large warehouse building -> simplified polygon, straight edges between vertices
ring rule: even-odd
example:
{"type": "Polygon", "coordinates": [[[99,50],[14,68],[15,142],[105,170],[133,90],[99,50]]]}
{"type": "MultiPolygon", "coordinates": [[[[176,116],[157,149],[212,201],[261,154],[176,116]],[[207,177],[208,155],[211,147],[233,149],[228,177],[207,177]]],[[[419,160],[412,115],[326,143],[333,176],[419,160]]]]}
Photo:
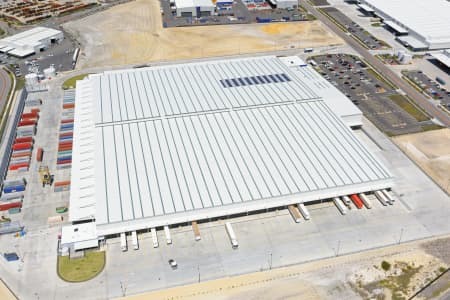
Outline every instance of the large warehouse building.
{"type": "Polygon", "coordinates": [[[63,40],[64,36],[62,31],[50,28],[42,27],[35,27],[35,28],[4,38],[0,40],[0,52],[8,54],[13,56],[20,57],[25,57],[37,53],[46,49],[53,43],[59,42],[63,40]]]}
{"type": "Polygon", "coordinates": [[[356,193],[389,188],[392,183],[391,175],[375,156],[356,138],[349,126],[361,126],[361,112],[343,95],[313,69],[297,57],[269,57],[263,57],[194,63],[107,72],[91,75],[86,79],[77,83],[70,203],[70,220],[74,222],[92,220],[96,222],[66,227],[63,231],[63,243],[78,249],[95,243],[96,239],[121,233],[192,221],[239,214],[356,193]]]}
{"type": "Polygon", "coordinates": [[[421,0],[362,0],[362,2],[374,10],[375,14],[381,17],[387,25],[400,34],[408,34],[405,36],[397,38],[412,48],[420,50],[425,49],[443,49],[450,48],[450,2],[446,0],[429,0],[425,1],[421,0]]]}
{"type": "Polygon", "coordinates": [[[176,12],[177,17],[197,17],[212,16],[215,11],[215,6],[211,0],[175,0],[176,12]]]}

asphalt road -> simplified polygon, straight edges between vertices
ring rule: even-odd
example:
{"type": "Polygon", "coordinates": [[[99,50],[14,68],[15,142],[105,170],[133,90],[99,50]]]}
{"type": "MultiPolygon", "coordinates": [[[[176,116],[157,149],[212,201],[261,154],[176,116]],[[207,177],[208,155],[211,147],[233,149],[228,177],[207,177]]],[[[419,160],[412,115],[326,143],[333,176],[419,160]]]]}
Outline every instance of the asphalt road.
{"type": "Polygon", "coordinates": [[[381,62],[380,60],[375,57],[366,49],[362,46],[354,39],[342,30],[325,16],[318,11],[306,1],[302,1],[302,4],[307,10],[331,29],[356,51],[380,73],[386,78],[407,94],[410,98],[430,115],[435,118],[447,127],[450,127],[450,117],[426,99],[425,96],[420,93],[398,76],[381,62]]]}
{"type": "Polygon", "coordinates": [[[12,83],[11,79],[7,72],[2,68],[0,66],[0,112],[2,111],[7,101],[8,94],[11,87],[12,83]]]}

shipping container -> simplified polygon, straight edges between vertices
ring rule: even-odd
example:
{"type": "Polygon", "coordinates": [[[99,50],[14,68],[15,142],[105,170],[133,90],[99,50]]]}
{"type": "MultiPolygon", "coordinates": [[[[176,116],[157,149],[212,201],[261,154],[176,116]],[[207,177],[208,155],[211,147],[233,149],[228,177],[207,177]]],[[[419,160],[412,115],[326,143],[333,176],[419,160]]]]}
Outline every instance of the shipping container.
{"type": "Polygon", "coordinates": [[[151,228],[151,232],[152,240],[153,248],[155,248],[159,247],[158,239],[157,237],[157,233],[155,228],[151,228]]]}
{"type": "Polygon", "coordinates": [[[359,197],[363,203],[366,207],[366,208],[370,209],[372,208],[371,205],[370,201],[367,196],[363,193],[361,193],[360,192],[359,197]]]}
{"type": "Polygon", "coordinates": [[[299,203],[301,204],[298,204],[298,207],[300,212],[305,220],[309,220],[310,218],[310,216],[309,211],[308,211],[303,203],[299,203]]]}
{"type": "Polygon", "coordinates": [[[11,186],[7,186],[3,188],[3,193],[7,194],[10,193],[21,192],[25,191],[25,184],[18,184],[20,185],[11,186]]]}
{"type": "Polygon", "coordinates": [[[347,213],[347,209],[343,203],[338,197],[334,197],[333,200],[333,201],[335,205],[343,216],[344,215],[347,213]]]}
{"type": "Polygon", "coordinates": [[[36,113],[36,114],[40,112],[40,109],[38,108],[33,108],[32,110],[31,108],[31,113],[36,113]]]}
{"type": "Polygon", "coordinates": [[[196,221],[192,221],[192,228],[194,233],[195,241],[197,241],[201,240],[201,237],[199,227],[196,221]]]}
{"type": "Polygon", "coordinates": [[[293,219],[296,223],[299,223],[301,219],[301,215],[298,209],[298,208],[293,205],[289,205],[288,208],[289,211],[293,219]]]}
{"type": "Polygon", "coordinates": [[[26,168],[26,171],[29,167],[29,163],[23,163],[21,164],[10,164],[8,169],[11,171],[25,170],[26,168]]]}
{"type": "Polygon", "coordinates": [[[374,193],[376,197],[382,205],[386,206],[387,204],[387,200],[384,194],[380,191],[375,191],[374,193]]]}
{"type": "Polygon", "coordinates": [[[32,125],[36,125],[37,124],[37,120],[33,119],[27,119],[23,120],[18,123],[18,127],[28,126],[32,125]]]}
{"type": "Polygon", "coordinates": [[[21,119],[26,118],[39,118],[39,116],[38,112],[33,112],[29,113],[24,113],[21,115],[21,119]]]}
{"type": "Polygon", "coordinates": [[[21,185],[26,185],[26,181],[25,178],[20,178],[22,179],[9,180],[5,180],[3,183],[3,187],[7,187],[21,185]]]}
{"type": "Polygon", "coordinates": [[[73,162],[70,160],[60,160],[62,161],[57,161],[57,165],[66,164],[70,164],[73,162]]]}
{"type": "Polygon", "coordinates": [[[17,214],[21,212],[21,208],[15,207],[16,208],[12,208],[8,209],[8,213],[11,214],[17,214]]]}
{"type": "Polygon", "coordinates": [[[231,224],[230,222],[226,222],[225,225],[226,230],[228,235],[233,249],[237,249],[239,245],[235,234],[231,224]]]}
{"type": "Polygon", "coordinates": [[[14,253],[4,253],[3,255],[6,261],[11,262],[11,261],[15,261],[19,260],[19,258],[17,254],[13,252],[14,253]]]}
{"type": "Polygon", "coordinates": [[[75,104],[73,103],[64,103],[63,105],[63,109],[70,109],[75,107],[75,104]]]}
{"type": "Polygon", "coordinates": [[[16,143],[18,144],[13,144],[12,149],[15,150],[20,150],[31,149],[32,147],[32,143],[16,143]]]}
{"type": "Polygon", "coordinates": [[[54,183],[55,186],[63,186],[70,185],[70,180],[65,180],[67,181],[59,181],[54,183]]]}
{"type": "Polygon", "coordinates": [[[43,153],[44,153],[42,148],[38,148],[36,156],[36,160],[39,162],[42,162],[43,158],[43,153]]]}
{"type": "Polygon", "coordinates": [[[126,233],[121,233],[120,236],[121,245],[121,249],[123,252],[127,251],[127,244],[126,233]]]}
{"type": "Polygon", "coordinates": [[[352,194],[351,196],[350,194],[350,198],[357,208],[360,209],[363,207],[363,204],[361,200],[356,194],[352,194]]]}
{"type": "Polygon", "coordinates": [[[164,227],[164,231],[166,239],[166,243],[168,244],[172,244],[172,241],[170,231],[168,225],[165,225],[164,227]]]}
{"type": "Polygon", "coordinates": [[[134,250],[138,250],[139,249],[138,240],[137,234],[136,231],[132,231],[132,242],[133,248],[134,250]]]}
{"type": "Polygon", "coordinates": [[[59,224],[63,222],[63,216],[57,215],[58,216],[54,216],[48,217],[48,224],[50,225],[59,224]]]}
{"type": "Polygon", "coordinates": [[[33,143],[33,138],[31,137],[24,137],[20,138],[17,138],[14,140],[14,144],[19,143],[33,143]]]}
{"type": "Polygon", "coordinates": [[[22,202],[21,202],[17,201],[19,202],[2,203],[0,203],[0,211],[5,211],[11,208],[21,208],[22,206],[22,202]]]}
{"type": "Polygon", "coordinates": [[[62,120],[61,121],[62,124],[70,123],[74,123],[74,119],[64,119],[62,120]]]}
{"type": "Polygon", "coordinates": [[[11,154],[11,158],[26,157],[30,157],[32,153],[31,151],[22,151],[18,152],[15,152],[11,154]]]}
{"type": "Polygon", "coordinates": [[[0,202],[10,202],[12,201],[17,202],[21,202],[23,201],[24,193],[22,192],[13,192],[15,193],[11,193],[3,194],[0,198],[0,202]]]}

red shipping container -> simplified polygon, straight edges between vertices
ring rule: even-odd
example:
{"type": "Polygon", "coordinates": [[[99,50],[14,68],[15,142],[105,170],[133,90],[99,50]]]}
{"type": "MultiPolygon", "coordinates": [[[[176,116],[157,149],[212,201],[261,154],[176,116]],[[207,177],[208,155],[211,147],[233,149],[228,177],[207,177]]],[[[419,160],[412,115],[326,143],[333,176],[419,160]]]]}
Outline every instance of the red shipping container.
{"type": "Polygon", "coordinates": [[[352,194],[350,197],[353,202],[358,209],[361,209],[363,206],[362,200],[355,194],[352,194]]]}
{"type": "Polygon", "coordinates": [[[31,149],[32,147],[32,143],[15,143],[14,145],[13,143],[12,149],[15,150],[31,149]]]}
{"type": "Polygon", "coordinates": [[[74,123],[74,119],[64,119],[66,120],[61,120],[61,124],[74,123]]]}
{"type": "Polygon", "coordinates": [[[20,208],[22,207],[22,203],[20,202],[14,202],[10,203],[0,204],[0,211],[4,211],[7,210],[11,208],[20,208]]]}
{"type": "Polygon", "coordinates": [[[72,150],[72,147],[60,147],[62,148],[58,148],[58,152],[61,151],[65,151],[72,150]]]}
{"type": "Polygon", "coordinates": [[[21,164],[17,164],[11,165],[9,166],[9,170],[12,171],[24,168],[29,168],[29,163],[19,163],[21,164]]]}
{"type": "Polygon", "coordinates": [[[18,143],[33,143],[33,138],[31,137],[20,137],[16,138],[14,142],[15,144],[18,143]]]}
{"type": "Polygon", "coordinates": [[[60,137],[64,137],[73,136],[73,132],[64,132],[66,133],[62,133],[58,136],[60,137]]]}
{"type": "Polygon", "coordinates": [[[26,126],[35,125],[37,124],[37,120],[35,119],[24,119],[24,120],[19,122],[18,127],[26,126]]]}
{"type": "Polygon", "coordinates": [[[63,186],[70,185],[70,180],[66,181],[62,181],[56,182],[54,184],[55,188],[57,186],[63,186]]]}
{"type": "Polygon", "coordinates": [[[57,161],[57,165],[63,164],[67,164],[72,162],[72,160],[63,160],[61,161],[57,161]]]}
{"type": "Polygon", "coordinates": [[[73,103],[65,103],[67,104],[63,104],[63,109],[68,109],[76,107],[75,106],[75,104],[73,103]]]}
{"type": "Polygon", "coordinates": [[[61,141],[60,140],[59,145],[72,145],[73,143],[73,141],[69,141],[71,140],[67,141],[61,141]]]}
{"type": "Polygon", "coordinates": [[[36,112],[32,112],[30,113],[25,113],[21,115],[21,118],[39,118],[39,114],[36,112]]]}
{"type": "Polygon", "coordinates": [[[31,109],[31,113],[39,113],[40,111],[40,109],[38,108],[33,108],[35,109],[31,109]]]}
{"type": "Polygon", "coordinates": [[[41,162],[43,157],[43,150],[42,148],[38,148],[36,158],[37,161],[41,162]]]}
{"type": "Polygon", "coordinates": [[[28,152],[14,153],[10,156],[13,158],[23,157],[27,157],[31,156],[31,151],[26,151],[28,152]]]}

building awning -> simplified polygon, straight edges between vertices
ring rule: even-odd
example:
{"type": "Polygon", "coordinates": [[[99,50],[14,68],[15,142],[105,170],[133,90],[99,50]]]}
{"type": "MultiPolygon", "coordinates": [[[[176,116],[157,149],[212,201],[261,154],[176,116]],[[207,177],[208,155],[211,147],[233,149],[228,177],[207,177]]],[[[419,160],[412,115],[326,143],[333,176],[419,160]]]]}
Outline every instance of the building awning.
{"type": "Polygon", "coordinates": [[[359,4],[358,6],[364,11],[368,13],[374,13],[374,10],[368,6],[364,4],[359,4]]]}
{"type": "Polygon", "coordinates": [[[385,24],[395,31],[400,34],[408,34],[408,30],[402,27],[394,22],[389,20],[386,20],[382,22],[385,24]]]}
{"type": "Polygon", "coordinates": [[[450,52],[449,50],[445,50],[445,51],[439,53],[435,53],[431,54],[432,56],[447,67],[450,68],[450,52]]]}
{"type": "Polygon", "coordinates": [[[82,243],[93,244],[98,241],[96,226],[96,222],[90,222],[88,223],[84,223],[75,225],[63,226],[61,234],[61,245],[69,245],[73,244],[82,243]]]}
{"type": "Polygon", "coordinates": [[[428,49],[429,47],[428,45],[424,43],[409,35],[405,36],[402,36],[397,38],[401,43],[414,49],[428,49]]]}

